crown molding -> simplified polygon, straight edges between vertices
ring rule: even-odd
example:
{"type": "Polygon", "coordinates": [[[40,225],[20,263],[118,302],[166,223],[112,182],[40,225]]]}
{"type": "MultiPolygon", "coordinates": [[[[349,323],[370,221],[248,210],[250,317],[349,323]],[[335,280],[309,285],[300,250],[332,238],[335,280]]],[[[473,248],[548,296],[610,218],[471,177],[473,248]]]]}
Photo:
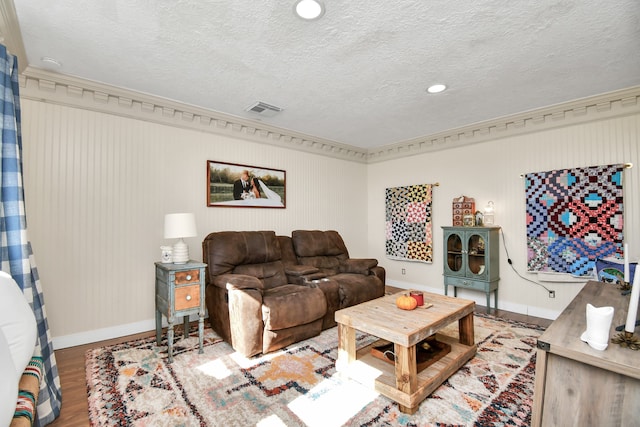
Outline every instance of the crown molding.
{"type": "Polygon", "coordinates": [[[159,97],[31,67],[27,67],[20,80],[22,98],[57,104],[116,115],[222,135],[241,138],[291,149],[362,163],[367,162],[367,150],[273,126],[264,123],[222,113],[159,97]]]}
{"type": "Polygon", "coordinates": [[[455,148],[502,138],[614,117],[640,113],[640,85],[625,89],[478,123],[422,137],[370,149],[366,149],[316,137],[238,117],[159,97],[27,66],[21,77],[21,94],[23,98],[69,106],[178,127],[245,139],[257,142],[360,163],[375,163],[442,150],[455,148]]]}
{"type": "Polygon", "coordinates": [[[583,123],[615,117],[630,115],[640,113],[640,85],[625,89],[542,108],[477,123],[431,135],[392,144],[369,150],[367,157],[367,163],[374,163],[447,149],[455,148],[477,143],[583,123]]]}
{"type": "Polygon", "coordinates": [[[9,52],[18,58],[18,68],[20,74],[25,70],[28,63],[27,58],[14,4],[12,0],[0,0],[0,42],[6,46],[9,52]]]}

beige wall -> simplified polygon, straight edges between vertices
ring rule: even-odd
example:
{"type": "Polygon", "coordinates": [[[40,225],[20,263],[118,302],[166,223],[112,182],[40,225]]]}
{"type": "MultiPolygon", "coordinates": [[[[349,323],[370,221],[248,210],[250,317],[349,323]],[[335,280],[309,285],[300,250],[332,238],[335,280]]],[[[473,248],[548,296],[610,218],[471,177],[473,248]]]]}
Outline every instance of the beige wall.
{"type": "MultiPolygon", "coordinates": [[[[473,145],[369,165],[368,171],[369,196],[368,200],[370,255],[379,258],[387,269],[388,283],[405,288],[416,288],[443,293],[443,233],[441,227],[452,224],[451,203],[453,198],[463,195],[475,198],[476,207],[483,208],[490,199],[496,204],[496,224],[502,227],[510,256],[517,271],[527,278],[536,280],[536,276],[526,273],[526,242],[524,181],[519,174],[584,166],[632,162],[635,166],[625,171],[625,237],[629,244],[633,260],[640,258],[640,200],[638,193],[640,186],[640,114],[628,116],[596,121],[494,140],[473,145]],[[384,244],[384,188],[398,186],[440,182],[433,192],[434,264],[397,261],[385,259],[384,244]],[[400,274],[404,267],[406,275],[400,274]]],[[[548,318],[555,318],[573,298],[584,283],[543,283],[545,287],[556,290],[556,299],[550,299],[546,290],[519,277],[508,264],[503,242],[501,237],[499,306],[508,310],[548,318]]],[[[485,306],[484,294],[462,290],[457,295],[475,300],[485,306]]]]}
{"type": "Polygon", "coordinates": [[[161,245],[174,242],[163,239],[163,217],[167,212],[195,212],[199,236],[188,240],[191,258],[202,259],[200,243],[209,232],[224,230],[274,230],[282,235],[303,228],[335,229],[341,232],[353,256],[367,256],[367,182],[366,165],[222,136],[30,100],[23,100],[24,177],[29,231],[44,293],[49,323],[56,348],[153,329],[154,307],[154,262],[159,260],[161,245]],[[285,170],[287,179],[287,209],[230,208],[206,208],[206,160],[248,164],[285,170]]]}
{"type": "MultiPolygon", "coordinates": [[[[518,272],[526,276],[523,172],[631,161],[635,166],[625,172],[625,230],[633,258],[640,258],[640,200],[637,196],[640,182],[640,115],[634,105],[631,114],[598,113],[590,120],[590,111],[563,126],[532,132],[504,130],[501,138],[484,137],[481,143],[368,164],[256,142],[249,137],[222,135],[181,126],[177,117],[169,125],[142,119],[121,116],[120,111],[130,108],[127,103],[105,104],[106,113],[91,109],[103,98],[78,98],[75,91],[52,92],[42,85],[38,90],[28,87],[23,98],[24,168],[28,226],[42,283],[51,332],[57,348],[154,329],[153,262],[159,259],[159,246],[167,243],[161,233],[165,213],[188,211],[196,214],[199,236],[187,240],[193,258],[201,259],[200,242],[208,232],[222,230],[247,230],[270,229],[283,234],[299,228],[336,229],[342,233],[353,256],[376,257],[387,270],[389,284],[442,293],[442,226],[451,224],[451,199],[463,194],[474,198],[480,208],[490,199],[496,203],[496,222],[503,227],[510,255],[518,272]],[[412,263],[386,259],[384,251],[384,189],[391,186],[439,182],[434,191],[434,264],[412,263]],[[282,169],[287,171],[287,209],[208,208],[205,204],[207,159],[282,169]],[[82,108],[64,106],[69,98],[80,104],[82,108]]],[[[508,266],[501,241],[500,307],[510,310],[554,319],[580,289],[581,283],[544,283],[556,291],[556,299],[549,299],[545,290],[518,277],[508,266]]],[[[458,295],[483,302],[482,294],[462,292],[458,295]]]]}

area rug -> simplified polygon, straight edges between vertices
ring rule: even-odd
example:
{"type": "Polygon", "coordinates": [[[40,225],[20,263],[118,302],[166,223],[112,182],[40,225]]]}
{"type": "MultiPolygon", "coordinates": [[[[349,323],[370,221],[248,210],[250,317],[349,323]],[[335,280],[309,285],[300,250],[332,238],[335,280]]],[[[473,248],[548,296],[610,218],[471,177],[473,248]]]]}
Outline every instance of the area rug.
{"type": "MultiPolygon", "coordinates": [[[[204,354],[198,354],[197,333],[175,342],[174,363],[167,364],[166,341],[156,346],[154,337],[91,350],[86,353],[86,375],[88,387],[89,418],[93,426],[362,426],[525,426],[530,424],[534,379],[536,338],[544,331],[540,327],[479,314],[475,318],[475,337],[478,348],[477,355],[446,381],[424,401],[413,416],[401,413],[396,403],[355,382],[336,375],[337,327],[326,330],[320,335],[267,355],[246,358],[238,354],[209,328],[205,333],[204,354]]],[[[370,344],[376,338],[358,333],[357,348],[370,344]]],[[[446,329],[449,334],[457,334],[457,321],[446,329]]]]}

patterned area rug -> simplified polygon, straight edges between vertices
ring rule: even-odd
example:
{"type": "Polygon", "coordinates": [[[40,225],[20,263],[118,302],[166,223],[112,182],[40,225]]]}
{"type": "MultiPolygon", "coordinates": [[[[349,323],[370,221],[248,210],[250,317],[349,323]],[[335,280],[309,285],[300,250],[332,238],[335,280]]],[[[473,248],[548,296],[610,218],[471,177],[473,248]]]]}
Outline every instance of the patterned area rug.
{"type": "MultiPolygon", "coordinates": [[[[475,335],[478,351],[474,357],[421,404],[418,411],[412,415],[402,414],[394,402],[352,381],[342,379],[335,374],[334,366],[337,353],[337,327],[326,330],[320,335],[267,355],[249,358],[238,355],[210,329],[206,328],[204,354],[197,354],[197,334],[175,342],[174,362],[167,365],[166,342],[157,348],[154,337],[92,350],[86,352],[86,369],[90,420],[93,426],[350,426],[467,426],[530,425],[534,378],[536,338],[543,332],[542,328],[517,322],[501,320],[488,315],[478,314],[475,318],[475,335]]],[[[357,344],[359,348],[375,341],[374,337],[358,333],[357,344]]],[[[449,334],[457,334],[457,322],[447,328],[449,334]]]]}

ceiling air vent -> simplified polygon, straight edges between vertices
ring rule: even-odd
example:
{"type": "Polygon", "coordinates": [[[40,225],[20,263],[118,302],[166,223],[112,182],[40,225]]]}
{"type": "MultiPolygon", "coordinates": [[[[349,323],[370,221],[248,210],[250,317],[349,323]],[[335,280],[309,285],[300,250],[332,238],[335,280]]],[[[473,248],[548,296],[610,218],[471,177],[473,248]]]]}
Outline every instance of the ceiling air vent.
{"type": "Polygon", "coordinates": [[[262,102],[257,102],[246,108],[245,111],[257,114],[261,116],[268,117],[272,117],[283,110],[282,108],[275,106],[262,102]]]}

